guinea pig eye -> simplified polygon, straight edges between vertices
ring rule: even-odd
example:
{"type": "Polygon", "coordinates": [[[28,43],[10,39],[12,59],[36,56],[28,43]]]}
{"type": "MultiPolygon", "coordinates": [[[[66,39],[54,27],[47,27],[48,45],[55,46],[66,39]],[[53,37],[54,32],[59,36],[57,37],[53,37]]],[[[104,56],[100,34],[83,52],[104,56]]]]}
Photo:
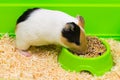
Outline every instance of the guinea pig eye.
{"type": "Polygon", "coordinates": [[[75,41],[76,45],[80,45],[80,42],[77,41],[76,43],[75,41]]]}

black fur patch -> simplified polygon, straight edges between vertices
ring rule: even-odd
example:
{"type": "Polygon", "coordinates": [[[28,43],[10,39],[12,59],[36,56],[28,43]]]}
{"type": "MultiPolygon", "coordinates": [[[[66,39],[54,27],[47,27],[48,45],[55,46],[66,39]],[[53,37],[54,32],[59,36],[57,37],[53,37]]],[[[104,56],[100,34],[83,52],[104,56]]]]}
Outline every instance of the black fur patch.
{"type": "Polygon", "coordinates": [[[22,14],[18,19],[17,22],[17,24],[26,20],[32,12],[38,9],[41,9],[39,8],[32,8],[34,9],[29,9],[22,14]]]}
{"type": "Polygon", "coordinates": [[[76,44],[76,45],[80,45],[80,30],[79,26],[74,23],[75,22],[71,22],[66,24],[70,25],[68,29],[64,28],[62,31],[62,36],[66,38],[69,42],[72,42],[76,44]],[[72,26],[71,27],[71,25],[72,25],[72,26]],[[71,28],[72,28],[72,29],[71,30],[71,28]]]}

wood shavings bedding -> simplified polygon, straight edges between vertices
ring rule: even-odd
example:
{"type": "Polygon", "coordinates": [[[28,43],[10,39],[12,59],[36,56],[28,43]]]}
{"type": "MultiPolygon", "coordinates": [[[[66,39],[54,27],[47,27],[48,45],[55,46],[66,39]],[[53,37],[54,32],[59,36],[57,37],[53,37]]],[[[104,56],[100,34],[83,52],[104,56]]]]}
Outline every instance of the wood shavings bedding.
{"type": "Polygon", "coordinates": [[[90,75],[89,73],[84,72],[78,73],[72,72],[68,72],[61,68],[58,62],[57,61],[57,57],[60,50],[60,48],[56,46],[53,45],[41,47],[32,47],[28,50],[32,53],[32,56],[30,57],[25,57],[19,53],[17,49],[15,47],[15,40],[14,38],[10,38],[7,34],[0,39],[0,78],[7,79],[7,80],[11,79],[18,80],[120,80],[120,42],[111,39],[105,40],[110,44],[111,48],[111,53],[112,53],[115,65],[110,72],[108,72],[104,75],[99,77],[90,75]]]}

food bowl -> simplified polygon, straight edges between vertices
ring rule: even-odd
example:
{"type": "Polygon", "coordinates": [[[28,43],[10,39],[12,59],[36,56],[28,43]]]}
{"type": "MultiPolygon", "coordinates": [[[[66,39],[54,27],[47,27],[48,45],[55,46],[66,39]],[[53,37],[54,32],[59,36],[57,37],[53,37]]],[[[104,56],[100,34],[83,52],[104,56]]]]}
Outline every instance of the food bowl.
{"type": "Polygon", "coordinates": [[[72,54],[70,51],[63,47],[61,52],[60,53],[58,57],[58,61],[65,70],[74,71],[76,72],[87,71],[94,75],[99,76],[103,75],[104,73],[109,71],[112,67],[113,66],[113,62],[112,57],[110,51],[110,47],[109,45],[105,40],[101,39],[102,43],[105,45],[106,49],[106,50],[101,56],[90,58],[83,57],[72,54]]]}

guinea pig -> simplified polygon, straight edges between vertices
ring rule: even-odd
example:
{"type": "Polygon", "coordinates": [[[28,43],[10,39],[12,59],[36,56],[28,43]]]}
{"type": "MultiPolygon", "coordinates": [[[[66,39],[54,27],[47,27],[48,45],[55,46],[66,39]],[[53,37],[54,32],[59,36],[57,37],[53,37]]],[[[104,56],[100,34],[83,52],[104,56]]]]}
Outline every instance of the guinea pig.
{"type": "Polygon", "coordinates": [[[87,46],[86,42],[86,38],[84,28],[84,21],[83,17],[79,16],[77,16],[77,18],[71,16],[63,12],[55,10],[51,10],[36,8],[32,8],[34,9],[29,9],[26,11],[18,18],[15,31],[16,37],[16,47],[20,50],[26,50],[31,46],[39,46],[53,44],[60,45],[69,49],[73,51],[76,51],[81,52],[85,51],[87,46]]]}

